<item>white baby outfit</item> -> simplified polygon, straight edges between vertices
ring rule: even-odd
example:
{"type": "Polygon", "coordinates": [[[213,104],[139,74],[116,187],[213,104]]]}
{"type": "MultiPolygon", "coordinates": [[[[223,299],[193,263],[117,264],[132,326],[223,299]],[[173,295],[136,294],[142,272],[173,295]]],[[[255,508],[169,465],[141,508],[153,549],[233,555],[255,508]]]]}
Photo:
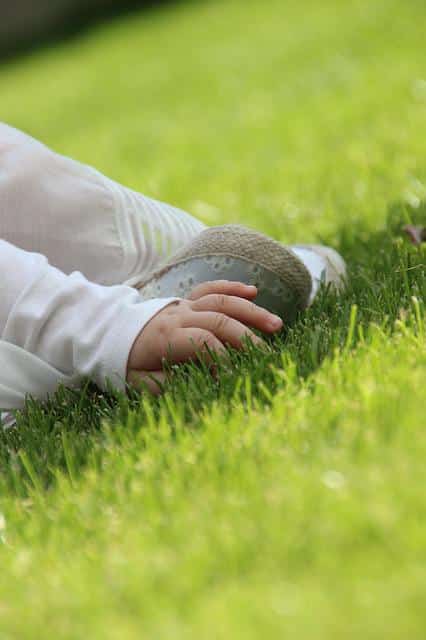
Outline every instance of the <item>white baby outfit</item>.
{"type": "Polygon", "coordinates": [[[147,322],[158,312],[177,298],[142,300],[132,285],[144,279],[166,259],[206,227],[187,213],[139,194],[116,183],[89,167],[57,154],[24,133],[0,123],[0,381],[0,409],[18,409],[24,406],[26,394],[43,400],[61,384],[77,387],[83,376],[89,376],[103,389],[108,378],[117,388],[124,389],[127,361],[132,344],[147,322]]]}
{"type": "Polygon", "coordinates": [[[20,131],[0,123],[0,320],[0,409],[23,408],[26,394],[43,399],[61,383],[76,387],[83,376],[89,376],[103,389],[107,378],[119,388],[124,389],[127,359],[134,340],[149,320],[174,298],[143,301],[131,283],[144,277],[163,260],[203,229],[204,225],[184,212],[157,202],[118,185],[91,168],[59,155],[20,131]]]}

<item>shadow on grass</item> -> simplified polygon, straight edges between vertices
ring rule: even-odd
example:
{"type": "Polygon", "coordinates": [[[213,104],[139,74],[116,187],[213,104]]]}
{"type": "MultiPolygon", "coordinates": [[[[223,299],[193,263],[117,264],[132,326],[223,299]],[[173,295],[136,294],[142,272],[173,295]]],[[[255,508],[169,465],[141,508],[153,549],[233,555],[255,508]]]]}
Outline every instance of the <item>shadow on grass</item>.
{"type": "Polygon", "coordinates": [[[44,405],[30,400],[25,411],[18,418],[18,427],[0,434],[0,489],[24,497],[32,485],[31,474],[35,474],[39,483],[47,487],[53,482],[58,471],[77,474],[89,463],[98,464],[107,448],[111,446],[111,434],[126,431],[127,438],[143,429],[148,419],[147,411],[155,417],[162,411],[178,411],[188,428],[197,428],[200,412],[217,400],[225,411],[231,411],[236,402],[261,407],[270,403],[276,390],[283,387],[285,380],[274,372],[274,368],[285,371],[290,361],[296,363],[296,377],[306,378],[320,366],[323,359],[345,344],[352,307],[357,304],[357,323],[365,328],[372,322],[392,330],[395,320],[411,308],[413,295],[424,301],[426,293],[426,267],[424,261],[424,249],[412,246],[403,234],[402,227],[407,223],[426,224],[426,203],[415,210],[400,202],[389,206],[387,225],[382,229],[372,233],[360,223],[342,224],[336,247],[347,260],[349,267],[349,283],[346,292],[338,297],[323,290],[314,305],[280,336],[271,340],[270,351],[263,352],[250,346],[246,352],[232,352],[228,362],[218,363],[218,376],[214,379],[204,368],[186,364],[176,371],[165,398],[150,401],[148,410],[139,393],[131,392],[129,400],[122,394],[102,394],[89,382],[81,392],[60,389],[53,399],[44,405]],[[114,427],[106,434],[101,423],[107,418],[114,427]]]}
{"type": "Polygon", "coordinates": [[[13,41],[3,42],[0,37],[0,65],[17,58],[29,55],[43,48],[50,48],[79,36],[90,30],[94,25],[101,24],[126,15],[138,15],[141,11],[158,12],[163,10],[170,5],[189,4],[195,0],[124,0],[116,2],[106,0],[103,4],[91,7],[89,3],[85,6],[80,7],[78,11],[65,11],[63,15],[57,17],[51,25],[30,34],[17,36],[13,41]]]}

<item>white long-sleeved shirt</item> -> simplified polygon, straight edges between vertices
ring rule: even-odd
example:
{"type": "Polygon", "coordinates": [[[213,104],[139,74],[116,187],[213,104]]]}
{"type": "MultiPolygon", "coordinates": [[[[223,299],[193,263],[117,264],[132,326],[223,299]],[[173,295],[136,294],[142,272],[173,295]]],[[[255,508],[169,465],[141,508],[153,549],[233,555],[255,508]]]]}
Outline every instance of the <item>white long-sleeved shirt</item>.
{"type": "Polygon", "coordinates": [[[159,263],[202,229],[204,225],[186,213],[118,185],[92,168],[57,154],[24,133],[0,123],[0,409],[23,408],[26,394],[42,399],[55,390],[60,383],[75,387],[83,376],[89,376],[103,389],[107,379],[122,390],[125,382],[127,361],[132,344],[149,320],[176,298],[142,301],[137,291],[127,286],[145,278],[159,263]]]}
{"type": "Polygon", "coordinates": [[[117,387],[124,388],[128,356],[133,343],[148,321],[174,299],[158,299],[142,302],[136,290],[124,285],[104,286],[89,282],[79,271],[66,275],[49,264],[45,256],[24,251],[0,239],[0,332],[1,340],[12,344],[36,356],[56,369],[64,375],[76,378],[87,376],[91,378],[103,389],[108,378],[117,387]]]}

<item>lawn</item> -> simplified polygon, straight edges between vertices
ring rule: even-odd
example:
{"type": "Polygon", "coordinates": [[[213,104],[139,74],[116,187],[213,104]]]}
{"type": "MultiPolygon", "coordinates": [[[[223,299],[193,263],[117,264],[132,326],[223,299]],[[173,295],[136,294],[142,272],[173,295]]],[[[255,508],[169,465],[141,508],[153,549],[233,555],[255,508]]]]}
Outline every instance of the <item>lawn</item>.
{"type": "Polygon", "coordinates": [[[215,381],[202,369],[181,368],[162,400],[99,394],[90,384],[80,393],[63,390],[45,407],[30,400],[15,429],[0,435],[0,638],[201,639],[315,638],[422,639],[426,637],[426,447],[425,250],[408,245],[400,230],[407,221],[426,221],[426,8],[423,0],[300,0],[202,0],[170,3],[97,26],[69,40],[8,61],[0,67],[0,118],[136,189],[189,210],[210,224],[239,221],[286,241],[325,241],[340,250],[350,265],[350,284],[340,300],[323,292],[311,310],[272,344],[270,354],[252,349],[222,364],[215,381]]]}

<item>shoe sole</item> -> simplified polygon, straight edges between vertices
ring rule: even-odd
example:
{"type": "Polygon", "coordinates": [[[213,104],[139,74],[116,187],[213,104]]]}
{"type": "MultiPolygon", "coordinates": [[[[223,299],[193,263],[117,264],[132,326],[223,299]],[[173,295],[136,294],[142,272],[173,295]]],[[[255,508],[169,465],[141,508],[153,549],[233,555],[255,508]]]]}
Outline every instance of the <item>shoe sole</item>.
{"type": "Polygon", "coordinates": [[[221,279],[239,281],[257,286],[258,292],[256,303],[281,317],[288,323],[293,322],[298,313],[308,306],[312,283],[311,276],[302,261],[288,248],[276,241],[256,231],[237,225],[226,225],[205,229],[183,249],[173,256],[166,264],[144,281],[136,285],[144,299],[173,296],[186,297],[192,289],[203,282],[221,279]]]}

